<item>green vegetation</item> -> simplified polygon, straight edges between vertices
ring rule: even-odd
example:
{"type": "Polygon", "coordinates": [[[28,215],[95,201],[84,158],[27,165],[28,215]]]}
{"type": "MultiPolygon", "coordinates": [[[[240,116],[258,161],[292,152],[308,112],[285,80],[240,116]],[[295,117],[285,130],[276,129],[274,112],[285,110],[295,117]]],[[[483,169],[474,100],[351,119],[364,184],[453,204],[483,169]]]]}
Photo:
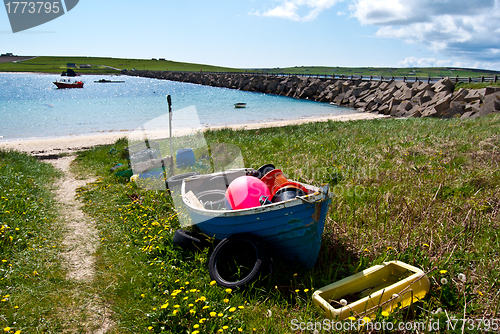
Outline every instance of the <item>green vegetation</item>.
{"type": "Polygon", "coordinates": [[[58,309],[70,300],[66,292],[71,284],[65,281],[65,271],[62,267],[60,258],[62,233],[57,207],[50,187],[59,174],[51,165],[39,162],[35,158],[16,152],[0,151],[0,302],[0,330],[11,328],[10,333],[27,332],[57,332],[61,330],[61,321],[63,317],[58,309]]]}
{"type": "Polygon", "coordinates": [[[284,68],[250,69],[241,69],[172,61],[155,59],[148,60],[144,59],[130,59],[95,57],[54,57],[43,56],[16,63],[0,63],[0,71],[11,72],[35,72],[60,73],[67,69],[67,63],[73,63],[77,66],[75,70],[79,73],[94,74],[119,73],[119,70],[128,69],[163,71],[188,71],[197,72],[201,71],[224,72],[258,72],[281,73],[300,75],[335,75],[377,77],[401,77],[405,76],[425,78],[429,77],[471,77],[475,78],[483,76],[488,77],[493,77],[500,74],[499,71],[440,67],[418,68],[411,68],[351,67],[300,66],[284,68]],[[91,69],[80,69],[79,65],[92,65],[91,69]]]}
{"type": "Polygon", "coordinates": [[[475,78],[483,76],[492,77],[496,75],[500,75],[500,71],[484,70],[475,70],[456,68],[441,67],[397,68],[367,67],[333,67],[311,66],[295,66],[297,67],[265,69],[261,71],[268,71],[274,73],[303,74],[318,75],[333,75],[358,76],[368,77],[372,76],[377,77],[383,76],[388,78],[393,77],[418,77],[424,79],[428,77],[471,77],[475,78]]]}
{"type": "Polygon", "coordinates": [[[424,300],[407,309],[391,314],[379,314],[376,319],[397,322],[439,320],[443,329],[447,317],[474,319],[498,317],[500,298],[498,294],[500,268],[497,261],[500,202],[500,151],[500,116],[496,115],[473,120],[401,119],[347,122],[327,122],[258,130],[238,131],[227,129],[206,132],[208,143],[225,142],[240,146],[247,166],[256,167],[271,162],[283,170],[288,178],[314,184],[329,182],[332,187],[333,199],[326,225],[319,258],[313,270],[289,267],[276,260],[273,273],[268,279],[241,291],[228,291],[211,283],[208,273],[209,251],[195,253],[185,252],[173,246],[171,238],[178,225],[169,195],[161,191],[147,191],[113,175],[108,167],[125,162],[123,152],[127,142],[121,139],[112,147],[100,147],[81,153],[77,161],[78,172],[98,174],[98,181],[83,188],[79,192],[85,211],[94,218],[100,231],[102,244],[98,252],[96,289],[113,309],[116,327],[125,332],[204,333],[223,332],[290,333],[292,318],[301,321],[322,321],[323,317],[312,306],[311,296],[314,290],[376,264],[389,260],[400,260],[423,269],[431,279],[431,290],[424,300]]]}
{"type": "Polygon", "coordinates": [[[455,91],[461,89],[459,88],[470,89],[479,89],[489,87],[500,87],[500,82],[494,83],[488,83],[484,82],[486,83],[458,83],[455,87],[455,91]]]}
{"type": "Polygon", "coordinates": [[[124,69],[132,70],[134,68],[138,70],[179,71],[192,71],[196,72],[203,71],[239,72],[244,70],[207,65],[178,62],[167,60],[126,59],[114,58],[84,57],[53,57],[43,56],[32,59],[16,63],[0,63],[0,71],[13,72],[36,72],[59,73],[66,70],[69,62],[77,65],[74,69],[77,73],[94,74],[118,73],[124,69]],[[91,69],[82,69],[78,67],[81,65],[92,65],[91,69]]]}

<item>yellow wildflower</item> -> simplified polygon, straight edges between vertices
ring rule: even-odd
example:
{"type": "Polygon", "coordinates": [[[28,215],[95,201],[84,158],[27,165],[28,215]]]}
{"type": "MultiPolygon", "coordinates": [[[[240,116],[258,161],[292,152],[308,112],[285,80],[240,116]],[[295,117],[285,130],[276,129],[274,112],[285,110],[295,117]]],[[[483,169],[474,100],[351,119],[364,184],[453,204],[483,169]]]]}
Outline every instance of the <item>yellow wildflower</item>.
{"type": "Polygon", "coordinates": [[[214,281],[213,279],[210,283],[211,286],[215,285],[216,283],[215,279],[214,281]]]}
{"type": "Polygon", "coordinates": [[[231,288],[227,288],[226,290],[225,288],[226,293],[231,293],[232,291],[232,289],[231,288]]]}
{"type": "Polygon", "coordinates": [[[229,312],[235,312],[236,311],[236,307],[231,307],[229,310],[229,312]]]}
{"type": "Polygon", "coordinates": [[[442,274],[446,274],[447,272],[447,270],[440,270],[439,273],[442,274]]]}
{"type": "Polygon", "coordinates": [[[163,304],[161,307],[161,309],[164,309],[168,307],[169,303],[165,303],[167,304],[163,304]]]}
{"type": "Polygon", "coordinates": [[[389,312],[385,311],[382,311],[382,314],[381,312],[382,316],[387,317],[389,316],[389,312]]]}
{"type": "Polygon", "coordinates": [[[215,317],[217,315],[216,312],[212,312],[214,311],[210,312],[210,316],[213,317],[215,317]]]}

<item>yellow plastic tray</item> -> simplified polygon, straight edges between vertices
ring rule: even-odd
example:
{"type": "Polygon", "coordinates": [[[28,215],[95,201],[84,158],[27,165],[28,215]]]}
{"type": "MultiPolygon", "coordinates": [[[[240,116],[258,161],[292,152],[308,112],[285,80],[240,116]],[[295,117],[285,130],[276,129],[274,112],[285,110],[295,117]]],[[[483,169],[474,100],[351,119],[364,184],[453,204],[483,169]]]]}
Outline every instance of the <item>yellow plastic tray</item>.
{"type": "Polygon", "coordinates": [[[313,293],[313,303],[324,312],[324,316],[330,319],[343,320],[351,316],[357,317],[368,316],[372,317],[380,308],[390,313],[396,309],[406,307],[424,297],[429,290],[430,284],[429,280],[423,271],[415,267],[399,261],[390,261],[367,269],[317,290],[313,293]],[[344,307],[339,302],[343,299],[348,302],[344,307]]]}

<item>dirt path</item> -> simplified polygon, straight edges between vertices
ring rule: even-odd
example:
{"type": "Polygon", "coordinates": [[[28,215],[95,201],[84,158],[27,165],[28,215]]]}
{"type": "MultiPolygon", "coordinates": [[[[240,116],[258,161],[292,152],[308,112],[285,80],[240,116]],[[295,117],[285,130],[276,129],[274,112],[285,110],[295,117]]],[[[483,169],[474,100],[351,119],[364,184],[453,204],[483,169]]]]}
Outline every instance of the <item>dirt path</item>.
{"type": "Polygon", "coordinates": [[[99,334],[108,332],[112,328],[113,324],[110,318],[110,311],[98,297],[85,293],[92,282],[95,274],[95,258],[94,254],[99,244],[98,232],[93,221],[85,215],[81,209],[81,203],[75,199],[77,188],[95,180],[77,180],[70,170],[70,165],[76,156],[67,156],[56,159],[48,160],[53,165],[64,172],[64,177],[58,182],[56,190],[57,198],[61,205],[61,213],[66,223],[67,231],[63,241],[66,251],[62,254],[67,265],[68,272],[67,279],[75,280],[82,289],[73,293],[79,297],[74,300],[79,300],[85,305],[74,305],[74,310],[67,310],[67,316],[74,317],[70,322],[76,322],[79,328],[98,328],[94,330],[87,330],[87,333],[99,334]]]}

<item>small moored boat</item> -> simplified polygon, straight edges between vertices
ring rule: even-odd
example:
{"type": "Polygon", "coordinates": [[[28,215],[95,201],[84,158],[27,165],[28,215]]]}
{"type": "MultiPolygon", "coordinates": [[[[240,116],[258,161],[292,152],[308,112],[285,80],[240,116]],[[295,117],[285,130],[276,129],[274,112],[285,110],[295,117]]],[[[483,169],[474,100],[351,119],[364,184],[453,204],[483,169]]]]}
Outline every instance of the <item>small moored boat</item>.
{"type": "Polygon", "coordinates": [[[123,83],[126,81],[113,80],[101,79],[97,81],[94,81],[94,83],[123,83]]]}
{"type": "Polygon", "coordinates": [[[83,88],[84,84],[81,80],[77,80],[73,81],[70,79],[60,79],[53,82],[59,89],[76,88],[83,88]]]}
{"type": "Polygon", "coordinates": [[[246,103],[235,103],[234,106],[236,108],[244,108],[246,107],[246,103]]]}

